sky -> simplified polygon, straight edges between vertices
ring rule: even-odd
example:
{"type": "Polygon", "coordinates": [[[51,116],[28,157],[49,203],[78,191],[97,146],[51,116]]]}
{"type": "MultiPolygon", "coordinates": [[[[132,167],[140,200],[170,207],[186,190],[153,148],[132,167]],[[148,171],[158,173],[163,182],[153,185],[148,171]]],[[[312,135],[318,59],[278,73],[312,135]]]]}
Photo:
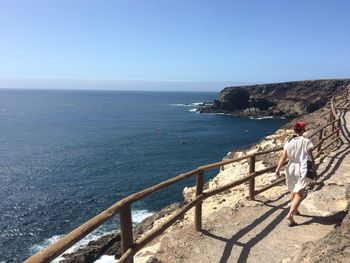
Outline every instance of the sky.
{"type": "Polygon", "coordinates": [[[13,87],[45,87],[80,88],[84,87],[95,89],[104,86],[110,89],[153,89],[170,89],[218,90],[228,85],[276,82],[311,79],[350,78],[350,1],[344,0],[211,0],[113,0],[0,0],[0,88],[13,87]]]}

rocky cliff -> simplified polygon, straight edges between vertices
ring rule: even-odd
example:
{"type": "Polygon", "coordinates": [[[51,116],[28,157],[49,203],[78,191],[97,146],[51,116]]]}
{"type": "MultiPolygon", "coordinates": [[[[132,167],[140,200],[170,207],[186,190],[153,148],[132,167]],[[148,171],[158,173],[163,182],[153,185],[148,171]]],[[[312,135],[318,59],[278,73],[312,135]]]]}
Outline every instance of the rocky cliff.
{"type": "Polygon", "coordinates": [[[219,99],[214,101],[213,105],[201,108],[199,112],[206,113],[224,113],[238,115],[259,117],[266,116],[273,116],[294,117],[313,112],[326,104],[336,92],[343,90],[350,84],[350,79],[344,79],[342,80],[317,80],[301,81],[278,83],[244,86],[240,86],[228,87],[222,90],[219,95],[219,99]]]}

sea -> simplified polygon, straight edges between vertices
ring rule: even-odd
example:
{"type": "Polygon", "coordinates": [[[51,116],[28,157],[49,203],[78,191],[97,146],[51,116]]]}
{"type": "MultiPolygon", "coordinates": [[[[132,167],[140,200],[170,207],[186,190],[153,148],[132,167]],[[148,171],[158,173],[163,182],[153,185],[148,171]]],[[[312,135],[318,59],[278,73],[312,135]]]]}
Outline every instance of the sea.
{"type": "MultiPolygon", "coordinates": [[[[216,92],[172,92],[124,91],[39,90],[0,89],[0,262],[19,262],[55,241],[124,197],[202,165],[222,160],[228,153],[255,143],[272,133],[288,121],[281,119],[254,119],[217,114],[201,114],[196,110],[201,103],[211,102],[219,96],[216,92]]],[[[156,193],[132,205],[132,218],[134,225],[169,204],[182,201],[182,191],[184,187],[194,185],[194,179],[191,178],[156,193]]],[[[117,232],[119,228],[119,220],[117,216],[84,239],[74,248],[107,233],[117,232]]],[[[219,171],[213,170],[204,175],[207,181],[219,171]]]]}

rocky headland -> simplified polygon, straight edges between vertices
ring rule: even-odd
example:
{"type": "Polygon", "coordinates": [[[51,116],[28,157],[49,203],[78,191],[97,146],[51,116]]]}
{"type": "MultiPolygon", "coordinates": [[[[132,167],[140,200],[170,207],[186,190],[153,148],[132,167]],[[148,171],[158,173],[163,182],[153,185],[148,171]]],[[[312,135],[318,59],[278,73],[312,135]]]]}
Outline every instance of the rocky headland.
{"type": "MultiPolygon", "coordinates": [[[[306,121],[308,130],[306,136],[327,122],[329,114],[329,101],[332,95],[346,88],[350,80],[320,80],[248,86],[244,87],[232,87],[224,89],[220,94],[220,100],[216,101],[213,106],[200,109],[204,112],[221,112],[231,114],[255,116],[280,116],[291,117],[298,116],[298,120],[306,121]],[[248,103],[243,103],[246,99],[248,103]]],[[[194,261],[190,254],[203,250],[208,252],[208,241],[203,233],[193,232],[193,225],[194,211],[190,210],[182,219],[165,231],[163,235],[157,238],[135,255],[135,262],[202,262],[202,261],[194,261]]],[[[259,213],[263,213],[267,208],[260,203],[247,200],[248,192],[248,185],[242,185],[207,199],[203,203],[203,223],[206,230],[214,232],[222,226],[238,230],[244,227],[242,222],[257,219],[259,213]],[[231,222],[229,216],[233,214],[237,221],[231,222]]],[[[337,253],[345,251],[350,237],[349,215],[340,224],[347,211],[349,200],[348,195],[340,198],[340,210],[344,211],[335,219],[336,223],[332,222],[327,229],[315,228],[311,231],[319,231],[319,242],[305,236],[305,241],[310,241],[303,246],[303,250],[293,258],[283,257],[287,259],[280,262],[323,262],[306,260],[310,255],[317,254],[317,246],[323,246],[322,251],[330,258],[337,258],[337,253]],[[338,242],[326,241],[331,240],[346,240],[340,246],[338,242]],[[331,231],[334,224],[342,226],[331,231]]],[[[65,262],[92,262],[104,254],[115,255],[117,259],[120,254],[119,249],[110,249],[120,247],[120,236],[116,235],[104,237],[69,255],[65,255],[65,262]]],[[[282,145],[292,134],[291,126],[294,119],[283,127],[249,148],[229,154],[224,158],[232,158],[263,150],[267,150],[282,145]]],[[[238,179],[247,175],[249,165],[247,160],[223,166],[215,177],[207,183],[206,188],[213,189],[238,179]]],[[[135,239],[147,234],[154,227],[159,225],[180,208],[181,204],[174,204],[140,223],[134,230],[135,239]]],[[[279,185],[259,195],[260,200],[270,200],[286,194],[286,186],[279,185]]],[[[266,158],[256,160],[256,169],[260,170],[276,163],[278,159],[278,152],[266,158]]],[[[261,187],[268,184],[275,179],[274,173],[270,173],[256,178],[256,187],[261,187]]],[[[191,201],[195,194],[195,187],[186,187],[183,192],[185,203],[191,201]]],[[[317,162],[322,163],[323,159],[318,157],[317,162]]],[[[280,232],[286,231],[282,226],[280,232]]],[[[202,260],[206,258],[203,252],[202,260]]],[[[223,249],[219,247],[219,254],[223,249]]],[[[340,261],[345,257],[340,256],[340,261]]],[[[211,248],[209,253],[213,253],[211,248]]]]}
{"type": "Polygon", "coordinates": [[[345,89],[350,82],[349,79],[337,80],[317,80],[299,81],[279,83],[264,84],[244,86],[238,86],[228,87],[222,90],[219,94],[219,99],[214,101],[212,105],[202,107],[199,111],[202,113],[221,113],[245,116],[262,117],[266,116],[285,117],[291,118],[310,113],[324,106],[331,98],[335,93],[345,89]]]}

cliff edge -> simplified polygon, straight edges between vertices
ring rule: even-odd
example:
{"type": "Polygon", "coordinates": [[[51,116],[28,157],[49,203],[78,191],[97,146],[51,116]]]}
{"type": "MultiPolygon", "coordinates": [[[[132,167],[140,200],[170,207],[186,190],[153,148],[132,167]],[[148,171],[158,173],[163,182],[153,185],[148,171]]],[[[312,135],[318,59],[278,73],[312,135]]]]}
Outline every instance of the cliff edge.
{"type": "Polygon", "coordinates": [[[207,106],[200,109],[200,113],[222,113],[246,116],[262,117],[267,116],[296,117],[301,115],[310,113],[324,106],[331,98],[334,94],[345,89],[350,83],[350,79],[343,79],[341,80],[317,80],[299,81],[279,83],[264,84],[244,86],[238,86],[228,87],[222,90],[219,95],[219,99],[214,101],[213,105],[207,106]]]}

